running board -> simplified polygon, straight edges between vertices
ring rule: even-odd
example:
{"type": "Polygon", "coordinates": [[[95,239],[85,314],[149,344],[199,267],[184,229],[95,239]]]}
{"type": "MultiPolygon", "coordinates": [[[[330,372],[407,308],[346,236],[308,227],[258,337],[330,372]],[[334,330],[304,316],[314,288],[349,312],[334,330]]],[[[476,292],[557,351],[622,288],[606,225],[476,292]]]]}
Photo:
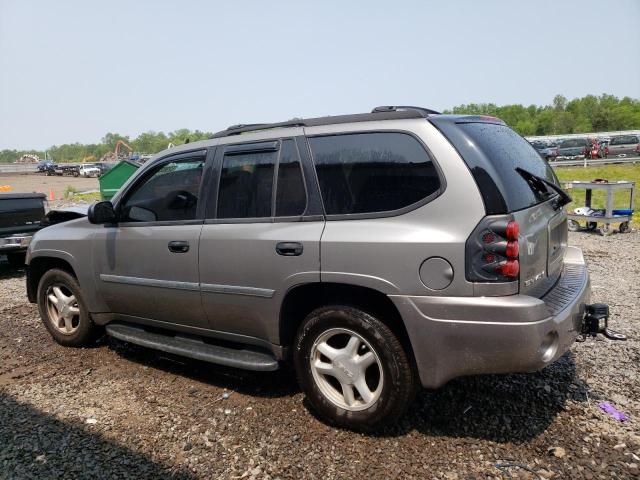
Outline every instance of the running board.
{"type": "Polygon", "coordinates": [[[276,371],[279,367],[278,362],[274,356],[253,350],[237,349],[209,344],[197,339],[183,336],[171,336],[146,331],[139,327],[118,323],[105,325],[107,334],[115,338],[138,345],[186,357],[235,368],[257,371],[276,371]]]}

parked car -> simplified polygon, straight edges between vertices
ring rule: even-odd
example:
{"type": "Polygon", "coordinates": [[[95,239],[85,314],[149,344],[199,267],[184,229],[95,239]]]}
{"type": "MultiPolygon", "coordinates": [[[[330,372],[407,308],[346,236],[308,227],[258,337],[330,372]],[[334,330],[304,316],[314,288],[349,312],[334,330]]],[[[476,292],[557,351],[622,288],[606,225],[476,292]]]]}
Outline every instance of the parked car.
{"type": "Polygon", "coordinates": [[[612,156],[634,156],[640,153],[640,137],[637,135],[622,135],[620,136],[612,137],[609,146],[609,151],[612,156]]]}
{"type": "Polygon", "coordinates": [[[48,171],[49,170],[55,170],[56,166],[56,164],[49,160],[43,160],[36,165],[36,171],[40,173],[44,173],[48,171]]]}
{"type": "Polygon", "coordinates": [[[94,165],[100,169],[100,175],[101,175],[112,169],[114,166],[118,164],[118,162],[99,162],[94,165]]]}
{"type": "Polygon", "coordinates": [[[541,157],[548,161],[552,161],[556,159],[558,155],[558,149],[557,145],[541,141],[534,141],[530,143],[534,147],[541,157]]]}
{"type": "Polygon", "coordinates": [[[14,266],[20,266],[25,264],[25,253],[34,233],[41,228],[41,220],[45,214],[46,196],[40,193],[0,193],[0,254],[6,255],[10,264],[14,266]]]}
{"type": "Polygon", "coordinates": [[[461,375],[536,371],[562,357],[580,333],[601,331],[607,305],[589,306],[589,276],[581,250],[567,245],[567,216],[563,206],[571,200],[561,189],[555,173],[528,143],[498,119],[484,116],[441,115],[419,107],[378,107],[371,113],[297,120],[275,124],[233,126],[206,140],[170,148],[139,168],[111,200],[91,205],[87,217],[48,227],[35,235],[28,252],[27,295],[37,305],[44,325],[58,343],[72,347],[89,346],[102,332],[125,341],[226,366],[262,371],[274,370],[291,361],[311,407],[332,424],[367,431],[396,421],[409,405],[419,384],[434,389],[461,375]]]}
{"type": "Polygon", "coordinates": [[[570,138],[561,141],[558,145],[558,157],[569,158],[583,157],[589,153],[590,145],[590,141],[586,138],[570,138]]]}
{"type": "Polygon", "coordinates": [[[55,169],[56,165],[52,161],[47,160],[45,161],[39,161],[36,167],[37,171],[41,173],[46,172],[50,169],[55,169]]]}
{"type": "Polygon", "coordinates": [[[81,165],[79,168],[79,175],[85,177],[97,177],[101,175],[101,171],[100,168],[94,165],[81,165]]]}

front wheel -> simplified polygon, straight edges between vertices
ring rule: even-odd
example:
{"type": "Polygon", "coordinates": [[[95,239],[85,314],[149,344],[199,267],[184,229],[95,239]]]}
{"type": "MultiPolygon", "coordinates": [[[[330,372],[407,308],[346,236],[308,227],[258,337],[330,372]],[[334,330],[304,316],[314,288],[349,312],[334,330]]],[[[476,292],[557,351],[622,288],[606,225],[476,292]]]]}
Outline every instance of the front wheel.
{"type": "Polygon", "coordinates": [[[417,384],[415,370],[412,363],[400,342],[388,326],[370,314],[348,306],[336,305],[319,308],[307,316],[297,333],[294,352],[294,362],[299,382],[312,408],[330,423],[343,427],[364,431],[371,431],[395,422],[405,411],[414,397],[417,384]]]}
{"type": "Polygon", "coordinates": [[[100,328],[93,323],[83,298],[81,290],[76,278],[66,271],[57,269],[52,269],[45,272],[39,283],[37,295],[39,313],[42,321],[55,341],[64,346],[83,347],[92,344],[100,334],[100,328]]]}

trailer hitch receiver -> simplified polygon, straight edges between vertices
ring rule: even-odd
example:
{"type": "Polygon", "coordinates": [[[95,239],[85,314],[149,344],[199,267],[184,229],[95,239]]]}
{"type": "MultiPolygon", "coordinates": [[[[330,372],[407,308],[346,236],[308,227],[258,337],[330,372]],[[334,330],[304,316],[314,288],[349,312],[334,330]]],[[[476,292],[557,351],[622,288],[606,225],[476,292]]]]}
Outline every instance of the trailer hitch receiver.
{"type": "Polygon", "coordinates": [[[590,335],[594,337],[599,333],[601,333],[607,338],[611,340],[624,340],[628,339],[625,335],[614,331],[608,328],[609,311],[609,307],[607,304],[597,303],[595,304],[586,305],[585,311],[586,310],[582,325],[582,336],[590,335]]]}

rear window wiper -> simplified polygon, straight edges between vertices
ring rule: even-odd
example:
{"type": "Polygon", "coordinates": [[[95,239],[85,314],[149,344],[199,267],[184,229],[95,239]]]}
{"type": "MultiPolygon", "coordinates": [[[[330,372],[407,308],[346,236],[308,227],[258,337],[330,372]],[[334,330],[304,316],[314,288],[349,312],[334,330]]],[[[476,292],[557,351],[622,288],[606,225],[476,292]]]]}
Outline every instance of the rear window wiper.
{"type": "Polygon", "coordinates": [[[568,204],[572,202],[572,198],[561,188],[557,185],[555,183],[551,182],[544,178],[536,175],[520,167],[516,167],[515,170],[522,176],[527,180],[533,181],[539,184],[544,187],[546,191],[550,193],[549,188],[554,192],[560,197],[560,201],[557,207],[561,207],[568,204]]]}

